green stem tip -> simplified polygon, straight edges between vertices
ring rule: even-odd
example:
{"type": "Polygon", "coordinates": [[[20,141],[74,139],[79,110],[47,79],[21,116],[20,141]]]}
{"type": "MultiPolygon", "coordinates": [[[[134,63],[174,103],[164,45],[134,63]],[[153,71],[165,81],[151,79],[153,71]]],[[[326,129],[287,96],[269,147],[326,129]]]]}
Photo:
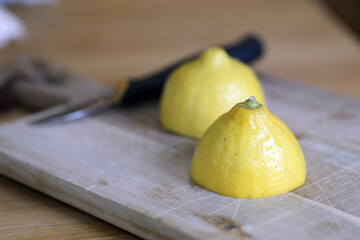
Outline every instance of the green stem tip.
{"type": "Polygon", "coordinates": [[[250,98],[241,103],[241,106],[248,109],[252,110],[258,108],[262,106],[256,99],[254,96],[251,96],[250,98]]]}

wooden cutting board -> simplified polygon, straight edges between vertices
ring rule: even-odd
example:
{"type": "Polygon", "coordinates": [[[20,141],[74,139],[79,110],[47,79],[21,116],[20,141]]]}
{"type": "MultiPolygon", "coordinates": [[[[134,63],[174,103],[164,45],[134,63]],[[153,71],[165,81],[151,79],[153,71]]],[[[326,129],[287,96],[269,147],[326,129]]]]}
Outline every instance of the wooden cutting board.
{"type": "Polygon", "coordinates": [[[192,155],[197,142],[191,139],[174,135],[164,131],[158,125],[158,109],[156,103],[148,103],[138,107],[126,109],[117,108],[83,120],[66,124],[50,126],[46,125],[28,125],[29,121],[49,114],[52,109],[15,121],[0,126],[0,172],[5,175],[147,239],[332,239],[360,239],[360,101],[338,96],[318,90],[273,79],[266,76],[261,76],[268,100],[268,108],[287,124],[299,140],[306,159],[308,174],[306,182],[303,186],[291,192],[277,196],[258,199],[236,199],[219,195],[203,189],[192,182],[189,178],[189,171],[192,155]]]}

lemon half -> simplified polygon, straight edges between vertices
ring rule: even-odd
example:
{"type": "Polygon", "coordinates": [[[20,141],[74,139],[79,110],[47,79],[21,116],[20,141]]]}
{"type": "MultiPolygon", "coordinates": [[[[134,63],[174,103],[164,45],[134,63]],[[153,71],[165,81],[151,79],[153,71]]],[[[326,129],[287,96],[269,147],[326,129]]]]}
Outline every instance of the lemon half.
{"type": "Polygon", "coordinates": [[[261,85],[254,71],[247,65],[234,58],[231,58],[226,51],[221,48],[214,47],[206,50],[196,59],[180,66],[171,73],[164,88],[160,104],[160,123],[167,130],[183,135],[196,138],[200,138],[205,131],[219,116],[228,111],[237,103],[245,100],[251,96],[255,96],[261,103],[265,104],[265,96],[261,85]]]}
{"type": "Polygon", "coordinates": [[[297,140],[287,126],[266,108],[257,102],[254,97],[242,103],[236,104],[231,110],[220,117],[212,124],[202,137],[198,144],[193,157],[190,174],[191,179],[204,188],[223,195],[238,198],[260,198],[284,193],[292,190],[302,185],[306,177],[306,166],[303,154],[297,140]]]}

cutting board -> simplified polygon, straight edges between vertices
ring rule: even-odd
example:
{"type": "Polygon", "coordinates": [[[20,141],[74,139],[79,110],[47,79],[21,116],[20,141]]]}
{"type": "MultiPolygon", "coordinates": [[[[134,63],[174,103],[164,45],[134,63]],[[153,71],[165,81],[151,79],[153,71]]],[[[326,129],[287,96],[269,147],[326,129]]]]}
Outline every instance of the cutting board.
{"type": "Polygon", "coordinates": [[[360,239],[360,101],[354,100],[304,86],[297,85],[262,75],[261,79],[267,95],[269,109],[287,124],[299,141],[306,159],[308,174],[305,185],[291,192],[276,196],[257,199],[238,199],[222,196],[208,191],[198,186],[189,179],[189,170],[193,152],[197,144],[196,140],[178,136],[162,130],[158,124],[158,107],[155,101],[131,108],[115,108],[92,117],[62,125],[28,125],[30,121],[49,114],[55,110],[51,109],[0,126],[0,172],[5,175],[144,238],[153,239],[360,239]]]}

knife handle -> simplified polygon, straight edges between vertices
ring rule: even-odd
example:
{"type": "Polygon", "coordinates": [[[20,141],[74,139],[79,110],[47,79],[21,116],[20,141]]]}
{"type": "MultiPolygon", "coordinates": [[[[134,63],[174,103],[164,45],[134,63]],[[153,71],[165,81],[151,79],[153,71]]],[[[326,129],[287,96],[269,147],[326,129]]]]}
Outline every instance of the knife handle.
{"type": "MultiPolygon", "coordinates": [[[[130,79],[127,83],[127,87],[125,91],[122,96],[120,101],[122,105],[133,105],[158,96],[160,95],[169,74],[176,68],[183,63],[192,59],[196,58],[200,53],[175,63],[153,74],[143,77],[130,79]]],[[[236,58],[245,63],[250,63],[257,59],[262,55],[263,51],[263,46],[261,42],[257,37],[253,36],[249,36],[235,43],[224,47],[230,56],[236,58]]]]}

